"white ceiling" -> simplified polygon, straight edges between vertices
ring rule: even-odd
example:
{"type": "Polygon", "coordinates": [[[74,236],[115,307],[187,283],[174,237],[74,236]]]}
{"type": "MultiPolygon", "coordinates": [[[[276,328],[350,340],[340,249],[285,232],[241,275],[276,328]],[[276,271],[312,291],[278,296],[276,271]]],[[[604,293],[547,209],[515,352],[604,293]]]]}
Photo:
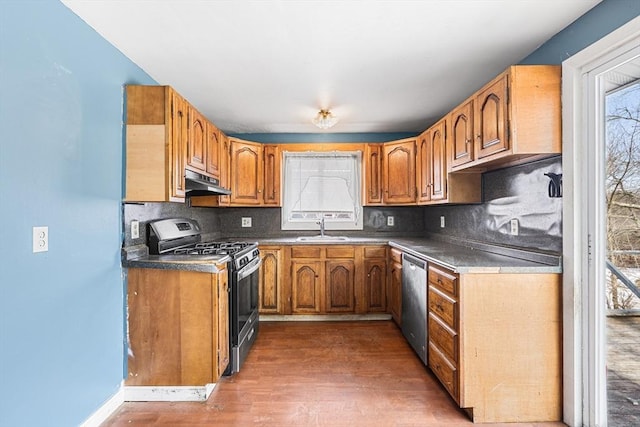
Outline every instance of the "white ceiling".
{"type": "Polygon", "coordinates": [[[72,10],[160,84],[172,86],[226,133],[322,132],[311,124],[311,119],[320,108],[330,108],[340,122],[328,132],[418,132],[423,130],[508,66],[521,60],[547,40],[597,4],[601,0],[542,0],[304,1],[270,0],[261,1],[201,0],[61,0],[72,10]]]}

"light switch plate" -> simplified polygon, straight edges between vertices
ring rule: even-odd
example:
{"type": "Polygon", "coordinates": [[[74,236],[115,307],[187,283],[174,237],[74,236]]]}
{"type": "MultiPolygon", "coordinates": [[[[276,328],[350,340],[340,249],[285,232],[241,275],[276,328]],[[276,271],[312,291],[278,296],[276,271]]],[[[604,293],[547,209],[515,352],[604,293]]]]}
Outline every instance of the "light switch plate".
{"type": "Polygon", "coordinates": [[[247,227],[252,227],[252,217],[242,217],[242,219],[241,226],[246,228],[247,227]]]}
{"type": "Polygon", "coordinates": [[[395,224],[394,216],[388,216],[387,219],[387,226],[394,226],[395,224]]]}
{"type": "Polygon", "coordinates": [[[49,235],[47,226],[35,226],[32,231],[33,247],[33,253],[44,252],[48,251],[48,241],[49,235]]]}
{"type": "Polygon", "coordinates": [[[440,216],[440,226],[441,228],[445,228],[445,216],[440,216]]]}

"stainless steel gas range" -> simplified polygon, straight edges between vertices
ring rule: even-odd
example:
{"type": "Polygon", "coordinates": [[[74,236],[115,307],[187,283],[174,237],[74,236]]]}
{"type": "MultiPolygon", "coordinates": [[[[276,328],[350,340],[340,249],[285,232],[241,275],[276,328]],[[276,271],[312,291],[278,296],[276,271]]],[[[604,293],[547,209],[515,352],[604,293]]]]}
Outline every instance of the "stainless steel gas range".
{"type": "Polygon", "coordinates": [[[183,218],[169,218],[150,222],[148,232],[149,253],[153,255],[170,255],[173,259],[182,258],[192,263],[200,258],[204,262],[218,256],[228,256],[230,260],[228,264],[230,291],[229,299],[230,345],[232,356],[225,375],[230,375],[239,371],[250,349],[257,338],[259,326],[258,303],[259,270],[261,262],[257,243],[236,241],[203,241],[200,226],[195,220],[183,218]]]}

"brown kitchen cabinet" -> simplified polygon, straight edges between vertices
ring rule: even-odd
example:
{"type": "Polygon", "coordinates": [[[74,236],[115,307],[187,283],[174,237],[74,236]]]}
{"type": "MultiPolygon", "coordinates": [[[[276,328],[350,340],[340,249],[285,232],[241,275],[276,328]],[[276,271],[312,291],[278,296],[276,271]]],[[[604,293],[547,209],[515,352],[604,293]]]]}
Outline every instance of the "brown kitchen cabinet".
{"type": "Polygon", "coordinates": [[[363,194],[365,195],[364,200],[364,205],[379,205],[383,204],[382,175],[382,166],[383,144],[367,144],[365,147],[364,163],[363,167],[364,175],[364,183],[363,194]]]}
{"type": "Polygon", "coordinates": [[[365,246],[363,249],[364,278],[363,282],[365,313],[387,313],[387,288],[386,284],[387,278],[387,271],[386,246],[365,246]]]}
{"type": "Polygon", "coordinates": [[[189,137],[187,141],[187,168],[200,173],[206,173],[207,166],[206,161],[208,146],[208,136],[207,121],[203,115],[191,105],[188,110],[189,124],[189,137]]]}
{"type": "Polygon", "coordinates": [[[225,265],[219,265],[220,272],[216,274],[190,271],[135,268],[128,269],[127,300],[129,350],[128,373],[124,383],[128,386],[198,386],[217,382],[229,362],[228,274],[225,265]]]}
{"type": "MultiPolygon", "coordinates": [[[[231,146],[229,138],[220,130],[220,148],[219,152],[220,174],[220,185],[224,188],[230,189],[231,183],[231,146]]],[[[215,201],[220,206],[229,206],[231,198],[230,195],[219,195],[215,201]]]]}
{"type": "Polygon", "coordinates": [[[310,245],[290,246],[291,272],[291,314],[321,314],[356,313],[356,295],[360,282],[357,278],[357,271],[356,262],[359,257],[356,256],[357,246],[338,245],[320,246],[310,245]]]}
{"type": "Polygon", "coordinates": [[[455,401],[459,403],[459,370],[458,366],[459,356],[459,329],[458,276],[453,272],[433,264],[428,265],[428,316],[427,320],[428,334],[428,365],[455,401]]]}
{"type": "Polygon", "coordinates": [[[418,197],[417,202],[423,204],[446,199],[447,195],[446,134],[446,120],[441,120],[418,137],[416,169],[416,177],[418,197]]]}
{"type": "Polygon", "coordinates": [[[561,274],[458,273],[434,263],[428,263],[428,365],[451,396],[470,416],[474,422],[529,422],[558,421],[562,417],[561,274]]]}
{"type": "Polygon", "coordinates": [[[262,204],[263,179],[263,155],[262,144],[253,142],[231,139],[231,199],[230,201],[232,205],[258,205],[262,204]]]}
{"type": "Polygon", "coordinates": [[[221,145],[222,137],[221,132],[213,123],[209,122],[207,124],[207,142],[206,165],[206,172],[212,176],[219,179],[221,178],[220,163],[220,155],[222,150],[221,145]]]}
{"type": "Polygon", "coordinates": [[[389,306],[389,311],[393,319],[398,326],[401,326],[402,318],[402,252],[395,248],[391,248],[389,252],[389,267],[388,284],[389,306]]]}
{"type": "Polygon", "coordinates": [[[292,260],[291,265],[291,285],[292,305],[291,309],[293,314],[318,314],[323,312],[322,305],[323,283],[323,262],[319,261],[299,260],[292,260]]]}
{"type": "Polygon", "coordinates": [[[183,202],[185,198],[185,188],[184,171],[186,160],[186,146],[188,138],[188,103],[169,86],[154,86],[126,85],[126,141],[125,202],[183,202]]]}
{"type": "Polygon", "coordinates": [[[284,314],[283,307],[283,286],[284,278],[282,274],[283,258],[283,251],[282,247],[276,246],[260,246],[260,254],[262,262],[260,269],[259,284],[259,304],[258,308],[260,314],[284,314]]]}
{"type": "Polygon", "coordinates": [[[280,147],[277,145],[263,145],[264,173],[264,179],[263,204],[267,206],[280,206],[281,204],[280,198],[281,180],[281,160],[280,147]]]}
{"type": "Polygon", "coordinates": [[[510,67],[491,81],[452,111],[450,118],[452,145],[449,156],[452,171],[473,168],[480,170],[488,170],[517,164],[561,153],[561,125],[560,66],[550,65],[517,65],[510,67]]]}
{"type": "Polygon", "coordinates": [[[383,190],[383,200],[385,204],[396,205],[411,204],[415,204],[417,191],[415,182],[416,176],[416,139],[407,139],[383,144],[382,170],[383,190]]]}

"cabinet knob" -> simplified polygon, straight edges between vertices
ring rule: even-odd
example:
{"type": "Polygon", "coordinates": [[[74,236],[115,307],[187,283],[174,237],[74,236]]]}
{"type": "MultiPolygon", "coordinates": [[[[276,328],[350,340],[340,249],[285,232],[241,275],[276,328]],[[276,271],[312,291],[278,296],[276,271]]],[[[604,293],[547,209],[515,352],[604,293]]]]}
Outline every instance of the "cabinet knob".
{"type": "Polygon", "coordinates": [[[476,134],[476,138],[479,139],[481,139],[481,134],[477,133],[479,134],[476,134]]]}

